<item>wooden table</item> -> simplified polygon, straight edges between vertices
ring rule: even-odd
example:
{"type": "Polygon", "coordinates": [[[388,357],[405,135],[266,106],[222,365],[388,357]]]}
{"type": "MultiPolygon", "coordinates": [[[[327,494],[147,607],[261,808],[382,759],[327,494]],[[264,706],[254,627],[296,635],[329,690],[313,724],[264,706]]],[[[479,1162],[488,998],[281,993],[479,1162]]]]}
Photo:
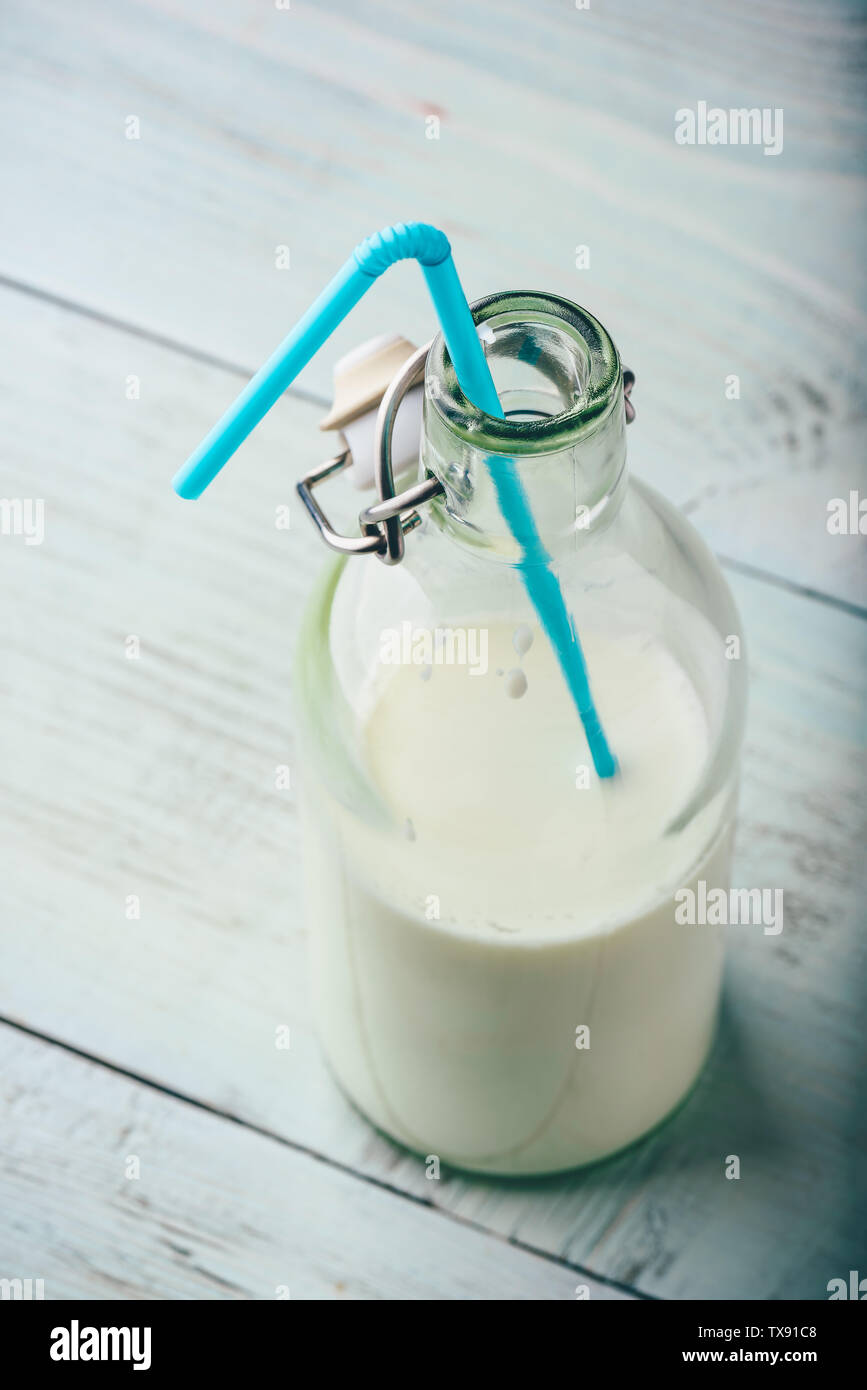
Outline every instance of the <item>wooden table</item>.
{"type": "Polygon", "coordinates": [[[853,3],[623,3],[498,0],[291,0],[291,8],[252,0],[6,0],[1,25],[4,152],[2,228],[2,498],[44,498],[44,544],[0,534],[2,596],[0,821],[2,1118],[0,1276],[44,1278],[46,1297],[570,1299],[586,1284],[592,1297],[825,1298],[828,1279],[866,1268],[863,1157],[865,602],[863,539],[827,531],[827,501],[867,489],[863,464],[863,100],[853,50],[864,23],[853,3]],[[373,1132],[334,1088],[312,1036],[300,902],[296,792],[274,790],[274,766],[294,763],[291,652],[300,606],[323,553],[294,495],[294,481],[323,455],[317,428],[338,352],[385,328],[423,342],[433,323],[421,276],[410,264],[387,275],[194,510],[169,491],[175,468],[363,234],[413,216],[445,226],[471,298],[502,288],[553,289],[586,304],[609,326],[638,378],[631,466],[683,506],[722,559],[747,625],[752,689],[734,883],[784,888],[786,929],[776,938],[746,929],[731,940],[723,1021],[712,1060],[688,1105],[654,1136],[616,1159],[566,1178],[498,1183],[450,1173],[429,1182],[422,1163],[373,1132]],[[674,111],[697,103],[784,108],[785,149],[677,145],[674,111]],[[740,1155],[741,1179],[725,1179],[726,1155],[740,1155]],[[280,504],[292,509],[288,532],[273,523],[280,504]]]}

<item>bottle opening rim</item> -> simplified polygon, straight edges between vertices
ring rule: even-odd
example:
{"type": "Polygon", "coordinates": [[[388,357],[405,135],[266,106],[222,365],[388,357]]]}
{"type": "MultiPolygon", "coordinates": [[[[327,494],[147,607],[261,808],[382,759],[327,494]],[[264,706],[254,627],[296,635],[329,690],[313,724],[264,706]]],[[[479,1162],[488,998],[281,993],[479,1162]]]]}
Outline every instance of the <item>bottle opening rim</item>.
{"type": "MultiPolygon", "coordinates": [[[[487,296],[470,305],[476,326],[487,325],[495,345],[497,333],[511,333],[522,327],[536,331],[571,355],[579,386],[571,402],[553,413],[532,418],[495,417],[476,407],[460,388],[442,333],[436,336],[429,352],[425,374],[426,398],[455,436],[476,448],[492,454],[525,456],[560,451],[597,428],[623,400],[623,378],[620,357],[612,338],[598,320],[584,308],[560,296],[541,292],[511,291],[487,296]]],[[[489,347],[489,361],[497,381],[496,353],[489,347]]]]}

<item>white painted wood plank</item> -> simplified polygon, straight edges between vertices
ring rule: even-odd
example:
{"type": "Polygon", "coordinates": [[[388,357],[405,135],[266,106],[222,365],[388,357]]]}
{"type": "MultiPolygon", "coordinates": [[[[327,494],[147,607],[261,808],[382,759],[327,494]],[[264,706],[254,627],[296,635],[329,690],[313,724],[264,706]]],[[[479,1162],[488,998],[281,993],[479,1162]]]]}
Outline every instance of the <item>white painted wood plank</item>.
{"type": "MultiPolygon", "coordinates": [[[[864,94],[851,58],[858,20],[844,3],[698,7],[686,0],[656,4],[651,24],[640,0],[578,10],[558,0],[442,0],[435,6],[406,7],[395,0],[294,0],[290,11],[245,0],[158,0],[130,6],[90,0],[69,9],[41,0],[9,0],[4,16],[0,113],[16,137],[5,153],[1,271],[253,368],[260,363],[362,235],[398,218],[427,217],[448,229],[471,297],[512,286],[556,290],[587,304],[610,328],[637,375],[641,421],[631,447],[646,476],[691,509],[719,551],[863,605],[867,600],[863,545],[826,534],[827,501],[867,486],[855,429],[864,416],[865,295],[862,257],[864,94]],[[674,112],[697,101],[784,109],[784,151],[770,159],[755,147],[680,147],[673,142],[674,112]],[[739,401],[726,400],[725,381],[733,373],[742,381],[739,401]],[[424,137],[429,113],[441,118],[440,140],[424,137]],[[275,269],[277,246],[290,247],[291,270],[275,269]],[[590,268],[576,270],[577,245],[590,247],[590,268]],[[129,115],[141,121],[140,140],[124,138],[129,115]]],[[[324,394],[335,355],[371,332],[394,327],[422,342],[433,326],[421,277],[409,265],[389,272],[301,382],[324,394]]]]}
{"type": "Polygon", "coordinates": [[[334,1168],[310,1156],[5,1027],[0,1027],[0,1064],[4,1078],[0,1101],[0,1273],[4,1278],[43,1279],[45,1298],[374,1300],[567,1300],[583,1285],[590,1300],[628,1299],[628,1295],[570,1269],[334,1168]]]}
{"type": "MultiPolygon", "coordinates": [[[[46,543],[32,548],[5,537],[0,554],[6,624],[0,656],[0,883],[6,908],[0,1012],[414,1194],[431,1197],[420,1164],[368,1129],[327,1077],[311,1030],[300,906],[300,851],[294,794],[274,791],[274,767],[294,760],[290,699],[291,649],[301,598],[323,553],[304,516],[287,534],[274,529],[274,507],[292,499],[291,480],[319,456],[314,407],[285,402],[215,492],[194,506],[175,499],[166,485],[187,434],[206,422],[233,384],[227,374],[18,294],[5,293],[0,428],[8,453],[0,493],[46,498],[46,543]],[[141,400],[124,398],[129,373],[141,377],[141,400]],[[130,894],[141,897],[141,921],[124,916],[130,894]],[[279,1025],[291,1027],[291,1050],[274,1047],[279,1025]],[[123,654],[129,633],[141,638],[140,660],[123,654]]],[[[867,626],[838,610],[735,575],[752,649],[753,689],[735,884],[784,888],[788,925],[779,939],[745,933],[731,944],[729,1002],[717,1052],[694,1098],[659,1135],[611,1163],[563,1179],[516,1185],[449,1177],[434,1195],[441,1207],[647,1292],[677,1297],[822,1297],[827,1279],[857,1264],[865,1201],[853,1174],[865,1111],[857,1050],[863,977],[864,679],[867,626]],[[742,1182],[724,1182],[723,1159],[733,1151],[743,1158],[742,1182]]]]}

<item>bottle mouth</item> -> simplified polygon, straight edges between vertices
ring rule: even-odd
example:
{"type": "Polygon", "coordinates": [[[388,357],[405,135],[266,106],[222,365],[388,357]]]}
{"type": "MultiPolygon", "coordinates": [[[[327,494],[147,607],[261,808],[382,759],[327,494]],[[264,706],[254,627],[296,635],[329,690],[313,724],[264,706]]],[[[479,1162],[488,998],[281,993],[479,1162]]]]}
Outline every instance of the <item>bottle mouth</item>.
{"type": "Polygon", "coordinates": [[[474,448],[508,456],[538,455],[563,450],[598,428],[622,399],[622,371],[619,353],[605,329],[589,312],[559,295],[514,291],[485,297],[470,306],[475,323],[486,327],[481,339],[506,418],[491,416],[474,405],[461,389],[441,333],[434,340],[426,364],[427,397],[453,434],[474,448]]]}

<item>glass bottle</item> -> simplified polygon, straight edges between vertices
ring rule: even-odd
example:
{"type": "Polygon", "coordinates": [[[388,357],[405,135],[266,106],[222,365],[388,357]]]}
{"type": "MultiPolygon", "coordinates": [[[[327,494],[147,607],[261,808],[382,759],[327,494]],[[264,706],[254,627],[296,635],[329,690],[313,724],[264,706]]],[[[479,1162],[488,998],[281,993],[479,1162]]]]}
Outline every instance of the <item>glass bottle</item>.
{"type": "Polygon", "coordinates": [[[463,396],[440,336],[426,361],[420,477],[435,476],[444,487],[406,540],[405,560],[391,569],[365,556],[331,564],[310,601],[298,649],[295,690],[304,762],[305,863],[315,1012],[322,1045],[341,1086],[374,1124],[413,1150],[463,1168],[503,1174],[546,1173],[594,1161],[638,1139],[677,1106],[698,1076],[712,1039],[722,970],[721,928],[679,922],[678,904],[727,884],[745,702],[745,664],[738,616],[721,570],[690,523],[652,488],[627,476],[623,374],[617,350],[604,328],[584,309],[553,295],[506,292],[473,305],[506,419],[484,415],[463,396]],[[596,706],[619,766],[612,779],[597,778],[577,711],[527,595],[517,546],[499,511],[491,473],[498,459],[512,459],[583,646],[596,706]]]}

